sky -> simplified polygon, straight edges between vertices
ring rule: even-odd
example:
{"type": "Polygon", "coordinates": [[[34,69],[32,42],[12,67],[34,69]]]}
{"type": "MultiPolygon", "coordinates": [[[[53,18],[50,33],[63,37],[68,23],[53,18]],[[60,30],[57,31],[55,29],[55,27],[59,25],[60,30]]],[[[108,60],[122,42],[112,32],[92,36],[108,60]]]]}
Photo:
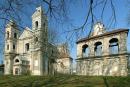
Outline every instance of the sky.
{"type": "MultiPolygon", "coordinates": [[[[60,43],[62,43],[66,41],[66,37],[68,34],[69,33],[64,33],[66,29],[67,30],[71,30],[75,28],[79,27],[84,23],[88,9],[89,3],[87,1],[89,0],[73,0],[75,1],[71,3],[67,3],[69,7],[67,10],[68,10],[68,13],[69,19],[68,23],[60,24],[58,26],[48,18],[49,28],[56,30],[58,33],[57,32],[57,37],[60,37],[59,42],[60,43]]],[[[96,8],[94,9],[94,13],[97,19],[97,21],[102,21],[105,26],[107,30],[111,30],[121,28],[130,28],[130,25],[128,25],[127,20],[128,15],[130,15],[130,7],[129,5],[130,3],[126,2],[128,0],[113,0],[115,8],[116,14],[116,25],[113,25],[109,27],[110,22],[111,10],[110,3],[107,4],[105,9],[104,12],[103,20],[101,20],[101,17],[100,17],[102,5],[100,5],[96,8]]],[[[29,27],[31,28],[32,23],[31,19],[31,15],[34,13],[36,7],[29,5],[24,7],[23,8],[23,13],[25,10],[26,14],[27,15],[22,14],[21,17],[22,19],[20,25],[24,27],[28,26],[29,27]]],[[[73,59],[76,59],[76,40],[76,36],[74,36],[73,39],[73,41],[68,41],[68,43],[70,46],[70,54],[73,59]]],[[[81,36],[78,38],[86,37],[88,34],[90,29],[90,25],[88,24],[89,25],[85,26],[84,31],[81,32],[81,36]]],[[[129,53],[130,51],[130,39],[128,39],[127,46],[129,53]]],[[[0,60],[4,59],[3,58],[3,56],[1,52],[0,60]]],[[[4,22],[0,20],[0,25],[4,24],[2,23],[4,22]]],[[[47,7],[46,6],[42,7],[46,10],[47,7]]],[[[130,38],[130,32],[128,35],[128,38],[130,38]]],[[[0,43],[4,42],[3,39],[0,42],[0,43]]],[[[0,35],[0,37],[4,38],[3,37],[3,35],[0,35]]],[[[89,20],[88,22],[90,22],[90,17],[89,20]]],[[[72,34],[71,32],[69,35],[72,34]]],[[[75,65],[75,60],[74,63],[75,65]]]]}
{"type": "MultiPolygon", "coordinates": [[[[109,32],[110,29],[110,31],[114,29],[122,28],[126,28],[130,29],[130,25],[128,25],[127,20],[128,15],[130,15],[130,7],[129,5],[130,3],[128,3],[124,0],[113,0],[114,2],[116,1],[115,5],[116,17],[117,21],[115,26],[108,27],[110,15],[109,15],[111,12],[109,5],[106,8],[104,14],[104,18],[103,23],[109,32]]],[[[73,4],[70,10],[71,14],[71,18],[73,19],[73,24],[77,25],[75,26],[80,26],[84,21],[86,14],[86,8],[87,6],[85,1],[81,2],[80,1],[78,2],[74,5],[73,4]]],[[[102,21],[99,16],[100,16],[100,12],[101,8],[100,5],[96,10],[95,8],[95,12],[94,12],[98,19],[97,20],[97,21],[101,21],[102,23],[102,21]]],[[[71,51],[71,55],[75,60],[76,58],[76,45],[74,42],[74,46],[71,51]]],[[[127,42],[128,40],[127,45],[127,49],[129,53],[130,51],[130,31],[128,34],[127,42]]],[[[87,31],[91,28],[87,26],[85,29],[83,36],[84,38],[85,36],[85,34],[86,36],[88,32],[87,31]]]]}

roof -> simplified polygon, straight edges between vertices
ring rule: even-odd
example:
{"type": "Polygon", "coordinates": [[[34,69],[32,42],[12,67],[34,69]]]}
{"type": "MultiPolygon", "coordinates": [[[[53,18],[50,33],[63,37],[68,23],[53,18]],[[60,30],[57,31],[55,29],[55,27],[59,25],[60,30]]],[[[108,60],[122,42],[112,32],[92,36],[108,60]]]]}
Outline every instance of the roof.
{"type": "Polygon", "coordinates": [[[109,35],[122,32],[127,32],[128,34],[129,30],[130,29],[119,29],[111,31],[110,31],[102,34],[90,37],[83,38],[79,40],[76,42],[77,44],[84,41],[88,41],[88,40],[100,37],[109,35]]]}

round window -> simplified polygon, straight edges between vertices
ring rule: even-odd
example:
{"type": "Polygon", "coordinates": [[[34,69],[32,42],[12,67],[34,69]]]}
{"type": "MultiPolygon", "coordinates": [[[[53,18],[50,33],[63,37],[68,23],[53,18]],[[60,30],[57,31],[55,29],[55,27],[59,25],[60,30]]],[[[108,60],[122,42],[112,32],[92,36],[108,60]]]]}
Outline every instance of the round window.
{"type": "Polygon", "coordinates": [[[16,63],[20,61],[18,60],[17,58],[15,61],[16,63]]]}

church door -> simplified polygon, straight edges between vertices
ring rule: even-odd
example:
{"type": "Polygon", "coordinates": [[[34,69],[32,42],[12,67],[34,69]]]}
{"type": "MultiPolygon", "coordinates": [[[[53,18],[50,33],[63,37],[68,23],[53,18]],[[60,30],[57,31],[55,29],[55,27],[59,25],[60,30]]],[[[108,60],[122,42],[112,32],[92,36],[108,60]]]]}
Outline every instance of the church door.
{"type": "Polygon", "coordinates": [[[19,68],[15,68],[15,75],[20,75],[20,69],[19,68]]]}

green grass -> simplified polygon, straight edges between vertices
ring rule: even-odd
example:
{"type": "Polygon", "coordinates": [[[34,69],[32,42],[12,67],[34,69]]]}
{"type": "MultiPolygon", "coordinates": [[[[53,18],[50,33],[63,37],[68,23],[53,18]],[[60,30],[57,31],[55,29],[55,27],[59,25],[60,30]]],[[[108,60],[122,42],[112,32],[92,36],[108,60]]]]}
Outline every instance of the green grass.
{"type": "Polygon", "coordinates": [[[58,75],[54,76],[0,76],[0,87],[130,87],[130,76],[124,77],[98,77],[94,76],[94,77],[87,76],[83,76],[69,75],[58,75]]]}

